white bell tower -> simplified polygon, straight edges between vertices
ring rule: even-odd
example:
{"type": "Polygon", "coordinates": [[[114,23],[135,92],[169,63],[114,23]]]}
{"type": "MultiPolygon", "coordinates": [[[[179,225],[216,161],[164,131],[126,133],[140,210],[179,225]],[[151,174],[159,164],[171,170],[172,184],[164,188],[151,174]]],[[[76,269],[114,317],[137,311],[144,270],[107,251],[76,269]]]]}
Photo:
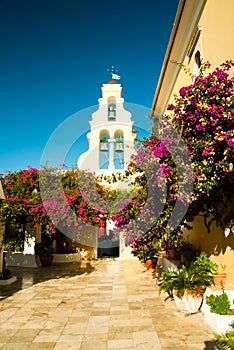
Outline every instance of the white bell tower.
{"type": "Polygon", "coordinates": [[[130,160],[130,156],[135,152],[134,146],[135,136],[133,132],[133,127],[134,123],[131,119],[131,113],[124,109],[124,100],[122,97],[122,85],[114,81],[110,81],[106,84],[103,84],[102,89],[102,98],[98,99],[99,106],[98,110],[92,114],[92,118],[90,122],[90,131],[87,135],[89,145],[89,149],[78,158],[78,168],[81,170],[86,170],[98,173],[112,173],[116,171],[120,171],[126,169],[126,162],[130,160]]]}

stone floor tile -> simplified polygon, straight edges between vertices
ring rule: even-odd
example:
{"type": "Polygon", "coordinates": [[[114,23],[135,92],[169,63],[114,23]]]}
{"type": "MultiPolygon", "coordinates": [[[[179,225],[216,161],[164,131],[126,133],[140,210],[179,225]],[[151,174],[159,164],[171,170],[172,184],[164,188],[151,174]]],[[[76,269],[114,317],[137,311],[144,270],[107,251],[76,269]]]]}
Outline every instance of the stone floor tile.
{"type": "Polygon", "coordinates": [[[9,343],[27,343],[32,342],[39,332],[39,330],[37,329],[32,329],[28,330],[22,329],[20,329],[10,338],[9,343]]]}
{"type": "Polygon", "coordinates": [[[30,343],[15,343],[17,342],[12,343],[8,342],[8,343],[1,346],[0,344],[0,349],[3,350],[28,350],[30,346],[30,343]]]}
{"type": "Polygon", "coordinates": [[[141,332],[137,332],[133,333],[134,346],[137,348],[146,347],[144,348],[153,349],[161,349],[161,345],[157,334],[155,331],[147,332],[149,331],[139,331],[141,332]]]}
{"type": "Polygon", "coordinates": [[[33,342],[56,342],[61,334],[63,330],[63,328],[54,328],[52,329],[42,329],[37,335],[34,339],[33,342]]]}
{"type": "Polygon", "coordinates": [[[93,340],[91,341],[83,341],[81,344],[80,350],[104,350],[108,349],[107,345],[107,341],[97,341],[93,340]]]}
{"type": "Polygon", "coordinates": [[[127,339],[132,339],[133,335],[133,332],[128,332],[128,330],[124,331],[126,332],[109,332],[108,335],[108,340],[127,339]]]}
{"type": "MultiPolygon", "coordinates": [[[[56,345],[56,343],[54,342],[45,342],[39,343],[41,342],[37,342],[35,343],[31,343],[28,348],[27,350],[54,350],[56,345]]],[[[20,350],[22,349],[18,349],[16,350],[20,350]]]]}
{"type": "Polygon", "coordinates": [[[93,326],[88,326],[87,328],[86,326],[85,332],[86,336],[88,334],[97,334],[99,335],[101,333],[105,334],[107,333],[109,329],[108,326],[101,326],[97,327],[93,326]]]}
{"type": "MultiPolygon", "coordinates": [[[[71,334],[63,334],[57,339],[57,343],[74,344],[80,343],[82,341],[83,337],[83,335],[71,334]]],[[[66,345],[63,346],[66,347],[66,345]]]]}
{"type": "Polygon", "coordinates": [[[108,340],[108,349],[122,349],[126,350],[128,348],[134,348],[133,339],[116,339],[112,340],[108,340]]]}
{"type": "MultiPolygon", "coordinates": [[[[68,344],[67,342],[66,346],[66,350],[80,350],[81,348],[81,343],[76,342],[78,343],[74,344],[68,344]]],[[[64,347],[64,343],[57,343],[53,349],[54,350],[65,350],[64,347]]]]}
{"type": "Polygon", "coordinates": [[[87,324],[85,323],[81,323],[76,325],[75,324],[71,326],[66,325],[63,330],[62,334],[75,334],[73,335],[78,334],[76,335],[84,334],[87,327],[87,324]]]}

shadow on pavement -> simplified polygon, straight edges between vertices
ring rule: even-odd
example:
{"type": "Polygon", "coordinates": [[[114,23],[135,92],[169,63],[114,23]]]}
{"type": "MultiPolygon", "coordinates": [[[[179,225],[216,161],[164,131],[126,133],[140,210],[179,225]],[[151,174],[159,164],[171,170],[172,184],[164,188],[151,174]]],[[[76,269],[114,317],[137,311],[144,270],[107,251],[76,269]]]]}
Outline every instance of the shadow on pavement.
{"type": "Polygon", "coordinates": [[[220,349],[215,345],[217,344],[215,340],[213,341],[209,341],[205,342],[205,346],[203,350],[216,350],[220,349]]]}
{"type": "Polygon", "coordinates": [[[83,261],[79,262],[75,262],[62,264],[53,264],[49,267],[39,267],[35,268],[12,266],[6,268],[10,270],[12,276],[16,276],[18,280],[9,285],[4,286],[0,286],[0,300],[9,297],[20,290],[24,289],[29,288],[33,285],[39,283],[52,279],[68,278],[80,275],[92,273],[95,269],[95,264],[97,264],[97,261],[83,261]]]}

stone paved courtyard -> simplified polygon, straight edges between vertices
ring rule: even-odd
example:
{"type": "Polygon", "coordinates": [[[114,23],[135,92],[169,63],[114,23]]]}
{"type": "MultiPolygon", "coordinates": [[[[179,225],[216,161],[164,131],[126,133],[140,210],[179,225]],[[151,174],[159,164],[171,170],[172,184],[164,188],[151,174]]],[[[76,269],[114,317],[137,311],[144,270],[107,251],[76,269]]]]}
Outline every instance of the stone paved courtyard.
{"type": "Polygon", "coordinates": [[[173,301],[165,300],[165,296],[159,296],[157,284],[150,271],[146,271],[145,267],[133,258],[128,260],[106,259],[89,262],[61,264],[53,265],[49,268],[27,268],[15,267],[10,268],[11,272],[18,277],[17,282],[7,286],[0,286],[0,350],[30,350],[34,349],[41,350],[58,349],[91,350],[119,349],[130,350],[136,349],[143,350],[157,349],[166,350],[193,350],[214,349],[213,340],[213,332],[205,322],[201,313],[189,316],[185,316],[177,312],[173,301]]]}

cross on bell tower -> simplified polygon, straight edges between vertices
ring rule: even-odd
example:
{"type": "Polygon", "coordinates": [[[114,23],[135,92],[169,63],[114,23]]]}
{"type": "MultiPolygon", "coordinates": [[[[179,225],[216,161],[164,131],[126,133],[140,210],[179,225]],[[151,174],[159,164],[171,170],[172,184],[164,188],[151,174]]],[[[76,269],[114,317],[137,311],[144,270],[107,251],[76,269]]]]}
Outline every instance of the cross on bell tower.
{"type": "Polygon", "coordinates": [[[87,135],[89,145],[89,149],[78,158],[78,168],[81,170],[93,171],[97,173],[102,172],[113,172],[126,169],[126,163],[135,151],[134,146],[135,137],[133,131],[133,126],[134,124],[131,118],[131,113],[124,109],[124,100],[122,96],[122,86],[114,80],[110,80],[107,84],[103,84],[102,89],[102,97],[98,99],[99,106],[98,110],[92,114],[92,117],[90,121],[90,131],[87,135]]]}

